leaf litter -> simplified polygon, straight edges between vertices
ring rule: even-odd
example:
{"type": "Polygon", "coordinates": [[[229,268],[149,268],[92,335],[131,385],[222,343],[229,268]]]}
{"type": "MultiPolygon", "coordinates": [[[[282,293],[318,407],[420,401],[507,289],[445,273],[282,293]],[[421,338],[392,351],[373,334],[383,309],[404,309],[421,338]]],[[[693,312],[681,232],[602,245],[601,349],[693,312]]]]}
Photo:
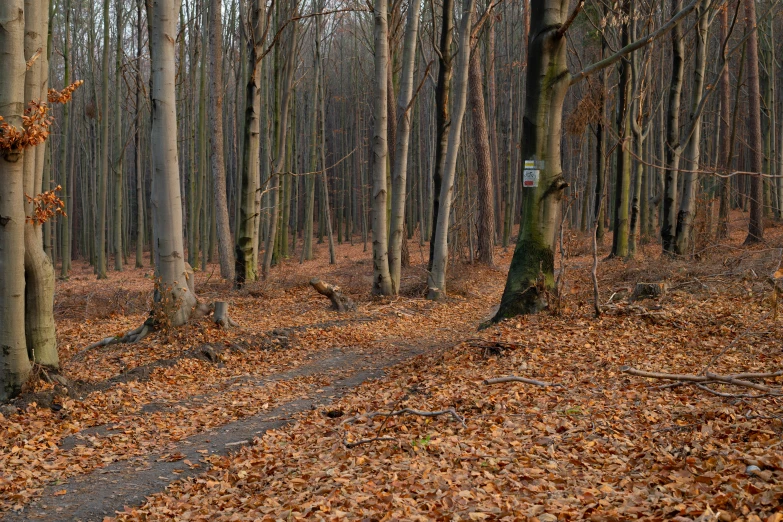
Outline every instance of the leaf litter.
{"type": "MultiPolygon", "coordinates": [[[[173,483],[142,506],[118,508],[117,520],[353,520],[705,520],[783,521],[783,415],[780,396],[751,399],[716,397],[691,386],[663,387],[664,382],[623,374],[623,365],[649,371],[698,374],[715,356],[714,373],[771,372],[780,369],[783,334],[772,313],[762,248],[732,254],[731,259],[705,256],[698,265],[650,257],[632,262],[606,261],[598,267],[603,301],[639,281],[667,280],[673,290],[655,304],[619,301],[598,320],[592,316],[589,254],[569,257],[565,294],[558,310],[508,321],[475,333],[502,292],[504,272],[472,267],[452,270],[466,275],[453,283],[458,297],[438,305],[414,297],[373,301],[357,271],[369,272],[369,261],[331,270],[324,262],[280,266],[277,281],[238,295],[201,272],[196,277],[202,297],[228,296],[240,329],[225,331],[198,323],[168,335],[158,334],[133,347],[111,347],[72,361],[67,357],[108,331],[122,331],[143,318],[143,310],[93,319],[65,312],[58,322],[66,375],[96,382],[206,343],[247,348],[223,351],[220,365],[190,358],[153,370],[147,381],[128,382],[63,401],[60,413],[30,403],[23,412],[0,419],[0,492],[3,509],[19,509],[41,492],[43,486],[112,462],[170,448],[167,458],[177,459],[176,443],[183,438],[300,396],[323,385],[324,375],[258,385],[250,379],[297,367],[307,357],[344,345],[366,350],[368,356],[400,339],[432,347],[426,354],[395,367],[324,408],[297,416],[296,423],[264,434],[228,456],[205,455],[200,464],[205,473],[173,483]],[[358,313],[336,316],[306,285],[307,277],[314,272],[342,285],[360,304],[358,313]],[[87,438],[72,450],[59,450],[63,439],[100,424],[113,427],[108,433],[87,438]],[[259,340],[267,331],[288,328],[283,348],[262,348],[259,340]],[[406,409],[434,412],[451,409],[464,419],[465,427],[451,416],[376,415],[406,409]],[[524,383],[483,384],[487,378],[517,376],[560,385],[546,388],[524,383]],[[143,413],[150,402],[175,405],[162,411],[143,413]],[[205,397],[203,402],[186,402],[193,395],[205,397]],[[375,439],[350,448],[351,442],[375,439]]],[[[73,286],[72,296],[102,291],[86,277],[61,284],[57,297],[73,286]]],[[[142,288],[150,282],[139,270],[117,284],[142,288]]],[[[342,247],[353,260],[363,257],[358,247],[342,247]]],[[[779,376],[765,381],[770,387],[783,385],[779,376]]],[[[510,253],[500,253],[501,263],[509,263],[510,253]]],[[[735,392],[727,384],[714,389],[735,392]]]]}

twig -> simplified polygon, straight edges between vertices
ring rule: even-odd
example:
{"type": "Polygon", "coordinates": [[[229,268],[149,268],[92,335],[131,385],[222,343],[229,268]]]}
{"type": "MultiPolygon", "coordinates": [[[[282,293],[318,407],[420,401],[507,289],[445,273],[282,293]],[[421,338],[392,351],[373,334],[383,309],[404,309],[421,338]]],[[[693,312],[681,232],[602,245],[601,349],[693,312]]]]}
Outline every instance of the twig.
{"type": "Polygon", "coordinates": [[[551,383],[522,377],[512,376],[502,377],[483,380],[483,385],[488,385],[511,382],[520,382],[534,385],[544,387],[561,387],[564,385],[557,383],[551,383]]]}
{"type": "Polygon", "coordinates": [[[344,438],[343,443],[346,448],[353,448],[361,445],[375,442],[380,441],[396,441],[397,439],[390,437],[376,437],[368,439],[363,439],[353,442],[347,442],[344,438]]]}

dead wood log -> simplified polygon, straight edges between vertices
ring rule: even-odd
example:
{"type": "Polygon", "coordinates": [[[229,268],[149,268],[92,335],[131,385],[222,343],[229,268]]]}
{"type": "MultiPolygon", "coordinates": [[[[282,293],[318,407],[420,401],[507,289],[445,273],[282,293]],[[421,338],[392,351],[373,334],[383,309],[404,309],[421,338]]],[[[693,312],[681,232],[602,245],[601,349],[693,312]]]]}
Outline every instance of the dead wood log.
{"type": "Polygon", "coordinates": [[[553,383],[526,378],[522,377],[512,376],[506,376],[508,377],[503,377],[487,379],[483,381],[483,385],[488,385],[511,382],[519,382],[538,386],[543,387],[559,387],[563,385],[558,383],[553,383]]]}
{"type": "Polygon", "coordinates": [[[329,298],[332,303],[332,308],[339,312],[355,311],[356,307],[355,303],[347,296],[342,293],[338,287],[322,281],[318,278],[312,278],[310,281],[310,285],[320,294],[329,298]]]}
{"type": "Polygon", "coordinates": [[[660,298],[666,295],[667,287],[665,282],[648,283],[640,282],[635,285],[634,290],[629,300],[632,302],[639,300],[660,298]]]}

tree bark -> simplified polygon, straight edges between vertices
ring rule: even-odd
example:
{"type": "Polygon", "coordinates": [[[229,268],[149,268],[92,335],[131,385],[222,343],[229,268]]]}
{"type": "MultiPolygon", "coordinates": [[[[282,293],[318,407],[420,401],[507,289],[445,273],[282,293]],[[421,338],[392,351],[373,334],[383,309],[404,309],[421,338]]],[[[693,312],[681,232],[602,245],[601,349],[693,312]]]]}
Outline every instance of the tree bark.
{"type": "Polygon", "coordinates": [[[454,0],[443,0],[442,11],[442,22],[438,53],[439,61],[439,70],[435,94],[436,132],[434,166],[433,173],[431,227],[431,237],[428,267],[431,271],[434,256],[434,249],[437,217],[439,213],[441,188],[451,120],[450,113],[450,96],[452,72],[452,57],[451,46],[453,38],[454,18],[454,0]]]}
{"type": "MultiPolygon", "coordinates": [[[[0,177],[3,181],[0,196],[0,295],[0,354],[0,401],[6,401],[19,393],[31,370],[25,339],[25,241],[24,171],[25,150],[4,150],[0,151],[0,177]]],[[[23,0],[4,0],[0,5],[0,59],[0,114],[4,118],[3,122],[21,130],[25,100],[24,96],[25,58],[24,47],[25,25],[23,0]]]]}
{"type": "Polygon", "coordinates": [[[159,293],[175,303],[170,319],[173,326],[183,325],[189,318],[197,297],[188,288],[184,254],[184,243],[182,223],[182,203],[180,191],[178,163],[175,82],[175,53],[178,6],[178,0],[147,0],[151,65],[150,93],[152,110],[151,142],[153,169],[152,209],[154,225],[153,229],[155,265],[160,282],[159,293]]]}
{"type": "Polygon", "coordinates": [[[462,123],[467,103],[467,95],[470,57],[472,18],[475,0],[463,0],[460,42],[460,46],[456,71],[455,86],[454,110],[448,137],[448,144],[444,166],[440,197],[440,206],[437,217],[435,232],[435,242],[433,253],[432,267],[428,279],[428,299],[436,300],[446,297],[446,275],[448,259],[448,233],[457,161],[461,139],[462,123]]]}
{"type": "Polygon", "coordinates": [[[375,90],[373,105],[374,120],[372,144],[372,224],[373,246],[373,295],[392,295],[394,291],[389,269],[387,229],[387,212],[388,110],[388,79],[389,57],[388,26],[388,0],[376,0],[374,6],[374,32],[375,90]]]}
{"type": "Polygon", "coordinates": [[[218,253],[222,278],[233,281],[235,264],[229,222],[226,188],[226,178],[224,148],[223,121],[223,53],[222,38],[223,34],[222,13],[222,0],[210,0],[209,60],[210,64],[210,97],[211,107],[209,111],[211,127],[210,132],[211,163],[212,169],[214,198],[215,202],[216,234],[218,245],[218,253]]]}
{"type": "MultiPolygon", "coordinates": [[[[665,160],[666,172],[664,178],[664,187],[661,234],[664,252],[673,253],[676,229],[678,174],[680,159],[679,117],[684,73],[684,41],[682,28],[678,25],[672,31],[671,35],[672,43],[672,72],[669,89],[666,128],[666,156],[665,160]]],[[[682,0],[672,0],[672,14],[680,10],[682,5],[682,0]]]]}
{"type": "Polygon", "coordinates": [[[483,78],[481,62],[481,55],[478,51],[478,37],[470,39],[475,52],[471,52],[468,76],[469,88],[469,101],[472,114],[473,127],[472,131],[473,149],[476,156],[476,163],[478,187],[478,253],[477,260],[489,266],[494,266],[495,224],[495,196],[490,136],[488,128],[483,91],[483,78]]]}
{"type": "Polygon", "coordinates": [[[110,28],[110,0],[104,0],[103,11],[103,42],[101,92],[100,119],[101,130],[100,147],[100,171],[98,183],[98,201],[96,229],[96,270],[98,279],[106,279],[106,242],[107,208],[109,165],[109,52],[110,28]]]}
{"type": "Polygon", "coordinates": [[[118,121],[113,125],[116,133],[115,142],[116,154],[114,178],[114,243],[113,248],[115,260],[115,271],[123,271],[123,223],[122,219],[123,211],[123,170],[124,166],[123,157],[122,126],[121,100],[122,84],[120,79],[122,74],[123,38],[124,29],[122,16],[124,8],[124,0],[118,0],[115,4],[117,37],[115,75],[115,105],[114,114],[118,121]]]}
{"type": "Polygon", "coordinates": [[[412,2],[409,6],[402,61],[402,71],[397,110],[397,127],[395,160],[392,181],[391,237],[389,252],[389,268],[392,285],[392,293],[397,294],[399,290],[403,250],[403,243],[407,241],[404,236],[405,212],[408,162],[411,128],[411,103],[413,95],[413,88],[417,41],[420,13],[420,2],[412,2]]]}
{"type": "Polygon", "coordinates": [[[759,76],[758,53],[758,37],[755,4],[755,0],[743,0],[745,9],[745,26],[751,33],[747,42],[747,79],[749,104],[747,121],[748,131],[748,145],[750,157],[750,169],[753,173],[750,178],[750,209],[748,235],[745,240],[745,244],[753,244],[763,240],[763,191],[761,174],[763,167],[763,146],[761,130],[761,98],[759,76]]]}
{"type": "Polygon", "coordinates": [[[693,239],[693,229],[696,206],[696,194],[699,183],[699,177],[697,173],[700,163],[701,127],[701,113],[697,113],[697,109],[704,95],[704,88],[707,57],[707,47],[709,28],[707,10],[708,4],[706,0],[697,10],[698,21],[696,27],[694,52],[695,60],[692,86],[691,117],[689,124],[693,126],[693,131],[690,137],[685,137],[688,141],[683,154],[687,171],[683,173],[683,180],[682,197],[679,210],[675,238],[674,252],[678,255],[686,255],[693,239]]]}
{"type": "Polygon", "coordinates": [[[260,55],[263,49],[263,36],[264,4],[262,0],[251,0],[251,29],[247,54],[250,73],[246,88],[245,122],[242,169],[239,199],[239,217],[237,225],[235,286],[240,289],[246,281],[255,281],[257,277],[257,262],[258,235],[256,215],[257,199],[259,190],[260,172],[260,122],[261,102],[260,89],[262,63],[260,55]]]}
{"type": "MultiPolygon", "coordinates": [[[[617,107],[617,127],[621,141],[618,146],[616,160],[616,173],[614,207],[614,228],[612,252],[613,256],[624,258],[629,255],[629,211],[631,176],[630,148],[631,144],[631,119],[629,103],[631,102],[631,67],[627,60],[620,61],[617,107]]],[[[621,39],[623,48],[630,42],[630,0],[623,0],[621,9],[623,13],[624,22],[621,31],[621,39]]]]}
{"type": "MultiPolygon", "coordinates": [[[[53,312],[55,283],[54,268],[43,248],[42,225],[28,220],[25,226],[24,252],[25,264],[25,329],[28,354],[31,360],[48,367],[57,368],[59,364],[56,344],[55,325],[53,312]]],[[[26,100],[45,100],[48,89],[48,60],[45,52],[41,52],[45,43],[45,36],[48,31],[48,0],[25,0],[24,16],[25,20],[25,30],[24,53],[26,60],[30,61],[39,52],[39,57],[33,61],[26,74],[24,95],[26,100]]],[[[26,195],[34,197],[41,193],[42,185],[45,148],[43,144],[28,150],[24,157],[24,190],[26,195]]],[[[26,206],[26,216],[33,216],[33,204],[27,199],[26,206]]]]}

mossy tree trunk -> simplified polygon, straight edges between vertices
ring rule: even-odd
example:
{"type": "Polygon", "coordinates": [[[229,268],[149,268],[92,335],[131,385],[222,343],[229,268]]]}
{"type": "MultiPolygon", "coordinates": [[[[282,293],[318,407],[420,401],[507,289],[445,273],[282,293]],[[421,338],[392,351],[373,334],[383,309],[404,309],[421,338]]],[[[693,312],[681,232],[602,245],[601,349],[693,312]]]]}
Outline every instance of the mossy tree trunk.
{"type": "Polygon", "coordinates": [[[521,144],[523,161],[536,161],[540,167],[537,187],[523,187],[520,229],[505,288],[495,320],[523,314],[536,313],[547,306],[547,292],[554,290],[554,249],[557,224],[560,212],[560,202],[567,184],[563,177],[560,158],[562,114],[563,103],[569,84],[566,39],[560,29],[566,21],[568,2],[564,0],[531,0],[530,30],[528,44],[527,87],[521,144]]]}

